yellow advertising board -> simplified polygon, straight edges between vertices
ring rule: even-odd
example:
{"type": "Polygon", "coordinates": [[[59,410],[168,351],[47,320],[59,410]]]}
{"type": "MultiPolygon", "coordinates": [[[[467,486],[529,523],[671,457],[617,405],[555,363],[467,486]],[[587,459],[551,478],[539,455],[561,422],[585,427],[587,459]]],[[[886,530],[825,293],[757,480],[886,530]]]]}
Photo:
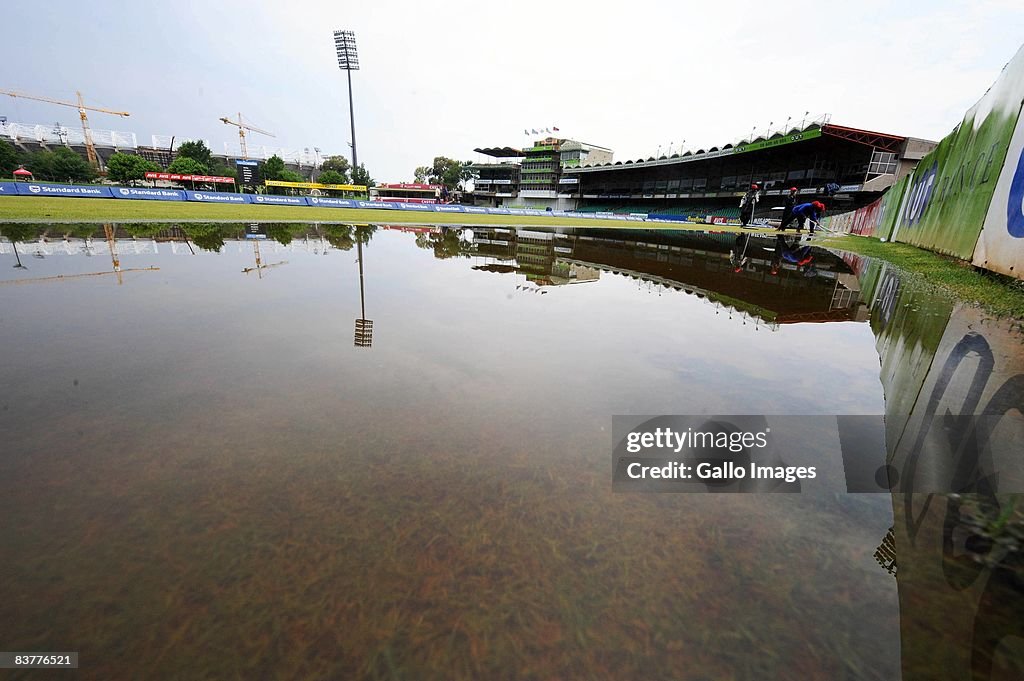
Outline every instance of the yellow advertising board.
{"type": "Polygon", "coordinates": [[[267,180],[264,185],[271,187],[282,187],[304,189],[321,189],[347,191],[366,193],[369,187],[362,185],[340,184],[326,184],[310,182],[294,182],[267,180]]]}

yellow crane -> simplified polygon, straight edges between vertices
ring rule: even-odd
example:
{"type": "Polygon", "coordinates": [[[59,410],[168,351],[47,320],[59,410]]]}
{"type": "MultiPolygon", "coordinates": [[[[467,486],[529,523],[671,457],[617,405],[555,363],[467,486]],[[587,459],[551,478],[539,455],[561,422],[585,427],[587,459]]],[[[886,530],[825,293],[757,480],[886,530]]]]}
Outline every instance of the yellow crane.
{"type": "Polygon", "coordinates": [[[227,117],[221,117],[219,120],[226,124],[237,126],[239,131],[241,155],[243,159],[247,159],[246,134],[246,130],[272,137],[276,136],[269,132],[248,124],[243,123],[241,114],[237,112],[237,121],[231,119],[227,117]]]}
{"type": "Polygon", "coordinates": [[[30,95],[12,91],[0,90],[0,94],[9,96],[13,98],[20,98],[76,108],[78,109],[83,131],[88,160],[92,166],[99,168],[100,164],[89,126],[86,111],[94,111],[122,117],[128,117],[130,113],[98,107],[85,106],[81,92],[76,92],[77,103],[46,97],[30,95]]]}

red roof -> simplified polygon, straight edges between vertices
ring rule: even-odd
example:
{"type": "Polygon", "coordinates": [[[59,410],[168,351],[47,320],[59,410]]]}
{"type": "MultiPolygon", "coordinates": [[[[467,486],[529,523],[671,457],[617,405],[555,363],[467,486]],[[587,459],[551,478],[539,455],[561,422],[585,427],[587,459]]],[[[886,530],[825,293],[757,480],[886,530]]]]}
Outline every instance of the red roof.
{"type": "Polygon", "coordinates": [[[906,139],[906,137],[834,125],[827,124],[821,129],[822,134],[843,139],[892,152],[899,152],[902,144],[906,139]]]}

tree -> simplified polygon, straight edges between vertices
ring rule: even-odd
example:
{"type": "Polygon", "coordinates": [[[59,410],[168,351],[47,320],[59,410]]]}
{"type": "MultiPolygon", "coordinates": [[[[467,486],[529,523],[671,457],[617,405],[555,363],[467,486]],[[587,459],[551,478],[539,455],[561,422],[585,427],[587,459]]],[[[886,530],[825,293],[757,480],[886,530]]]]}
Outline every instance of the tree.
{"type": "Polygon", "coordinates": [[[180,226],[187,236],[201,249],[215,252],[219,252],[224,246],[223,236],[219,225],[211,223],[188,223],[180,226]]]}
{"type": "Polygon", "coordinates": [[[135,181],[144,179],[146,172],[156,172],[161,170],[156,164],[136,155],[120,153],[115,153],[107,160],[107,168],[108,178],[118,183],[129,183],[134,185],[135,181]]]}
{"type": "Polygon", "coordinates": [[[297,172],[287,169],[282,171],[277,179],[288,182],[304,182],[305,178],[297,172]]]}
{"type": "Polygon", "coordinates": [[[39,226],[28,223],[0,223],[0,234],[8,238],[12,243],[33,241],[38,235],[39,231],[39,226]]]}
{"type": "Polygon", "coordinates": [[[178,174],[205,175],[209,174],[207,166],[190,157],[184,156],[177,156],[168,168],[169,172],[178,174]]]}
{"type": "Polygon", "coordinates": [[[355,227],[355,240],[365,245],[369,243],[377,229],[377,227],[373,225],[361,225],[355,227]]]}
{"type": "Polygon", "coordinates": [[[462,230],[458,230],[442,227],[440,233],[431,233],[429,237],[434,253],[436,259],[445,259],[463,256],[469,257],[464,252],[469,245],[462,240],[462,230]]]}
{"type": "Polygon", "coordinates": [[[422,166],[416,168],[414,172],[414,183],[426,183],[432,171],[432,167],[422,166]]]}
{"type": "Polygon", "coordinates": [[[462,165],[460,176],[462,184],[462,189],[466,189],[466,182],[470,180],[474,180],[478,178],[481,173],[472,166],[474,165],[472,161],[465,161],[462,165]]]}
{"type": "Polygon", "coordinates": [[[101,227],[94,223],[79,223],[65,226],[63,230],[66,237],[70,236],[85,239],[95,236],[101,227]]]}
{"type": "Polygon", "coordinates": [[[86,160],[70,149],[63,146],[53,151],[52,170],[54,180],[67,180],[73,182],[89,182],[95,177],[95,171],[86,160]]]}
{"type": "Polygon", "coordinates": [[[233,178],[237,181],[237,169],[222,164],[211,168],[210,170],[210,174],[216,176],[233,178]]]}
{"type": "MultiPolygon", "coordinates": [[[[293,239],[293,235],[290,230],[290,226],[286,223],[271,223],[266,226],[267,236],[272,239],[283,245],[288,245],[293,239]]],[[[305,227],[303,225],[299,225],[300,229],[305,227]]]]}
{"type": "Polygon", "coordinates": [[[317,178],[317,182],[325,184],[348,184],[348,179],[346,175],[334,170],[328,170],[320,173],[320,174],[317,178]]]}
{"type": "Polygon", "coordinates": [[[350,250],[354,247],[355,243],[352,232],[352,227],[348,225],[329,224],[324,227],[327,241],[336,248],[346,251],[350,250]]]}
{"type": "MultiPolygon", "coordinates": [[[[321,174],[328,172],[335,172],[339,174],[343,177],[342,181],[335,183],[344,184],[348,183],[349,175],[351,168],[350,164],[347,158],[343,156],[330,156],[323,160],[320,167],[321,174]]],[[[319,181],[328,183],[321,179],[319,181]]]]}
{"type": "Polygon", "coordinates": [[[56,179],[54,173],[54,160],[53,153],[48,151],[41,151],[32,153],[28,156],[25,164],[27,169],[31,171],[37,180],[52,180],[56,179]]]}
{"type": "Polygon", "coordinates": [[[369,187],[373,187],[376,183],[365,168],[365,164],[361,164],[353,170],[352,176],[353,184],[358,185],[363,185],[369,187]]]}
{"type": "Polygon", "coordinates": [[[268,180],[282,180],[281,176],[286,170],[284,162],[279,156],[274,155],[263,164],[262,173],[263,179],[268,180]]]}
{"type": "MultiPolygon", "coordinates": [[[[237,170],[225,165],[220,165],[210,169],[210,175],[222,177],[229,177],[234,179],[237,185],[238,179],[237,170]]],[[[217,184],[215,189],[220,192],[225,185],[217,184]]],[[[234,186],[228,186],[228,191],[234,191],[234,186]]]]}
{"type": "Polygon", "coordinates": [[[0,176],[4,179],[11,177],[12,173],[18,166],[18,156],[17,152],[13,146],[4,140],[0,140],[0,176]]]}
{"type": "Polygon", "coordinates": [[[212,153],[202,140],[195,141],[188,141],[183,143],[178,147],[177,158],[185,157],[190,158],[198,162],[207,168],[211,167],[212,153]]]}
{"type": "Polygon", "coordinates": [[[160,232],[168,229],[169,225],[162,223],[140,223],[136,224],[123,224],[119,227],[134,237],[143,238],[148,238],[156,236],[160,232]]]}
{"type": "Polygon", "coordinates": [[[450,189],[454,189],[463,186],[465,182],[478,176],[477,172],[473,170],[471,161],[462,162],[442,156],[434,158],[432,167],[420,167],[416,169],[415,174],[419,182],[421,176],[426,175],[430,183],[441,184],[450,189]]]}

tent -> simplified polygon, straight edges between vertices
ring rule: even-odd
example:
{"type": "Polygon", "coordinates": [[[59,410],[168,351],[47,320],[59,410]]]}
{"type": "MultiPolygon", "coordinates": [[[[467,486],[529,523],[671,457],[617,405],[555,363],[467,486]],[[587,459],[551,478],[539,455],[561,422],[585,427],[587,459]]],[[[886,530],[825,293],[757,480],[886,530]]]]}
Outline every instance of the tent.
{"type": "Polygon", "coordinates": [[[22,179],[26,181],[30,178],[34,178],[33,174],[22,166],[13,171],[14,179],[16,181],[22,179]]]}

